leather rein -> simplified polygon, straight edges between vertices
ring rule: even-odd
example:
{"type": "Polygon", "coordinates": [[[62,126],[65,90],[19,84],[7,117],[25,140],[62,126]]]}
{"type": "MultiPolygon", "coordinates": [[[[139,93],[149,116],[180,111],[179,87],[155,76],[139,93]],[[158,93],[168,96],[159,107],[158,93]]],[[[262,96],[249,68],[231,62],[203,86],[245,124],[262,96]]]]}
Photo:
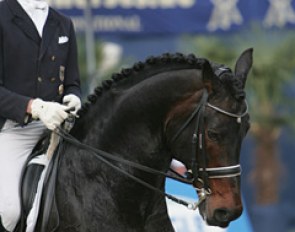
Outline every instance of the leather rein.
{"type": "Polygon", "coordinates": [[[53,132],[56,133],[61,137],[61,142],[65,141],[73,145],[90,153],[105,164],[140,184],[158,193],[179,204],[185,205],[189,209],[196,210],[200,204],[205,200],[207,196],[211,194],[211,190],[208,185],[208,178],[226,178],[239,176],[241,173],[241,166],[238,164],[232,166],[209,168],[206,165],[206,157],[204,135],[205,128],[204,127],[204,111],[206,106],[211,108],[221,113],[231,117],[237,118],[237,122],[241,124],[241,118],[248,114],[248,107],[243,114],[236,114],[230,113],[210,104],[207,102],[208,94],[205,89],[201,101],[188,119],[173,137],[171,142],[174,142],[193,119],[197,116],[195,132],[192,137],[192,169],[188,170],[188,176],[184,177],[174,172],[171,174],[164,172],[127,160],[121,158],[112,154],[85,144],[81,142],[67,132],[70,130],[64,128],[71,128],[73,125],[75,120],[75,116],[70,117],[66,120],[63,128],[60,127],[53,132]],[[198,202],[192,203],[185,201],[167,193],[144,181],[139,178],[134,176],[125,170],[115,165],[110,161],[115,161],[145,172],[166,177],[171,178],[177,181],[183,182],[188,184],[192,184],[197,191],[199,197],[198,202]],[[195,153],[200,154],[201,160],[201,165],[199,168],[198,166],[195,153]],[[202,187],[197,187],[200,183],[202,187]]]}

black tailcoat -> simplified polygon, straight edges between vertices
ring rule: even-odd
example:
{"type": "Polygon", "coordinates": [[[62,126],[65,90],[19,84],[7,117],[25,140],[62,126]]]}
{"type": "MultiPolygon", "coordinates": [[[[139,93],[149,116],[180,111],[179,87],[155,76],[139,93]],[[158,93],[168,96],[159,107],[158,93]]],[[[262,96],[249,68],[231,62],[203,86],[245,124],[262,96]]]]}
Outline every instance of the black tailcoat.
{"type": "Polygon", "coordinates": [[[53,9],[49,7],[49,14],[43,30],[43,34],[42,39],[39,35],[34,23],[16,0],[5,0],[0,3],[0,130],[6,119],[11,119],[21,124],[25,124],[26,113],[26,109],[28,102],[31,98],[40,98],[46,101],[54,101],[61,102],[63,96],[71,93],[80,97],[81,93],[80,88],[79,73],[77,61],[77,48],[74,28],[71,20],[53,9]]]}

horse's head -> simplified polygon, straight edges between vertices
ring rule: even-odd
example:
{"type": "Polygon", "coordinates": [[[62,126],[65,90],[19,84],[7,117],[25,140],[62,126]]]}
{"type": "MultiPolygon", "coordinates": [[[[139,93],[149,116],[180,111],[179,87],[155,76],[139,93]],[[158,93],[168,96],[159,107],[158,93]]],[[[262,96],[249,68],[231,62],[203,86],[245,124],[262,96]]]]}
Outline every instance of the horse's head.
{"type": "Polygon", "coordinates": [[[239,217],[242,212],[242,206],[240,190],[240,177],[241,169],[239,161],[242,141],[249,128],[249,118],[244,89],[248,73],[252,65],[252,49],[248,49],[242,54],[237,61],[234,73],[229,69],[221,65],[205,62],[203,66],[203,88],[194,95],[187,99],[185,104],[180,104],[171,111],[168,117],[167,128],[167,137],[171,147],[171,151],[176,159],[181,160],[187,167],[193,179],[193,185],[197,190],[200,200],[199,211],[208,224],[222,227],[226,227],[233,220],[239,217]],[[181,105],[186,105],[186,107],[178,107],[181,105]]]}

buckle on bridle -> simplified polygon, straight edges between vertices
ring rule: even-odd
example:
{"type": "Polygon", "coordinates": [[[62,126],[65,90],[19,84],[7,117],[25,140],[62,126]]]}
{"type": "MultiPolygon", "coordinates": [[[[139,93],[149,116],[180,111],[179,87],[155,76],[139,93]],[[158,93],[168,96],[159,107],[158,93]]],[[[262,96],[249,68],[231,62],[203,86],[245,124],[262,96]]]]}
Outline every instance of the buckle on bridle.
{"type": "MultiPolygon", "coordinates": [[[[188,209],[192,210],[196,210],[203,201],[205,201],[208,196],[211,195],[212,192],[210,188],[206,189],[204,187],[200,188],[194,187],[197,191],[198,197],[198,202],[192,203],[187,206],[188,209]]],[[[204,182],[202,180],[198,178],[198,181],[202,183],[204,182]]]]}

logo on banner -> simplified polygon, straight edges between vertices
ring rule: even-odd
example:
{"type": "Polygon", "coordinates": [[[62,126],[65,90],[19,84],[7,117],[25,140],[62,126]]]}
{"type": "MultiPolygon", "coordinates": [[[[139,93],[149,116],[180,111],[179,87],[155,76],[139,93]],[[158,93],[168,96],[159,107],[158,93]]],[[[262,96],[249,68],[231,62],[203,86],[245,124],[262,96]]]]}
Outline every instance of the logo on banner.
{"type": "Polygon", "coordinates": [[[216,31],[217,29],[228,30],[230,29],[233,24],[241,25],[243,23],[243,19],[241,14],[237,6],[238,0],[211,0],[214,6],[214,8],[212,12],[211,17],[207,26],[208,31],[216,31]]]}
{"type": "Polygon", "coordinates": [[[269,8],[264,21],[263,23],[266,27],[270,27],[274,26],[282,28],[283,27],[288,23],[295,23],[295,14],[291,4],[292,0],[269,0],[270,4],[269,8]]]}

